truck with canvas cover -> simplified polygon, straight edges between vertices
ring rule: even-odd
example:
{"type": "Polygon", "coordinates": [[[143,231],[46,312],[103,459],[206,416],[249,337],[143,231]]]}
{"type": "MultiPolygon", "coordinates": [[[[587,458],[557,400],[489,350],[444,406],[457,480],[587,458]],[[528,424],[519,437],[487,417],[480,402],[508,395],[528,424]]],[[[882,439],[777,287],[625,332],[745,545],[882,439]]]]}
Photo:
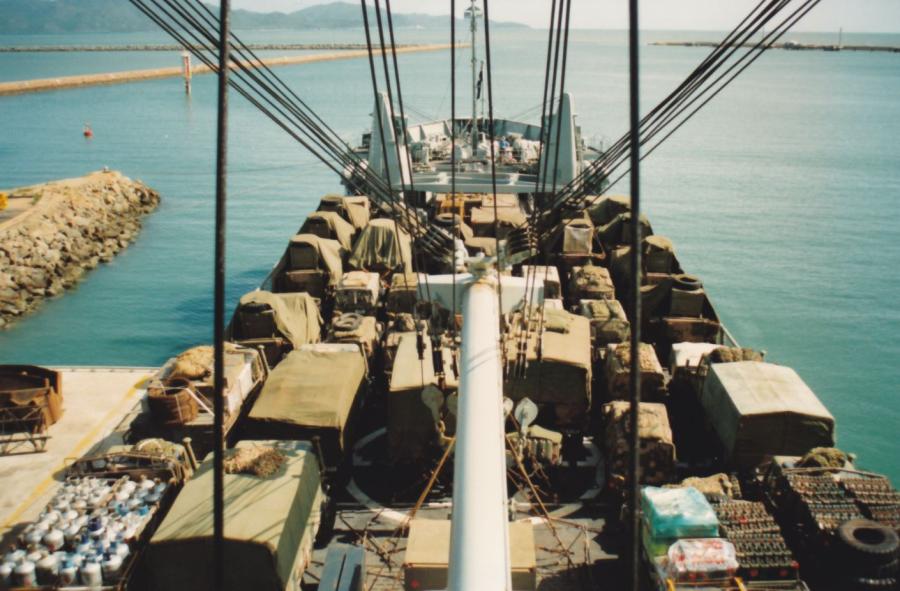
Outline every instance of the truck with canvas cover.
{"type": "Polygon", "coordinates": [[[343,461],[347,447],[352,441],[353,428],[367,383],[367,368],[366,359],[358,344],[319,343],[306,345],[288,354],[269,376],[244,424],[245,436],[260,439],[301,440],[318,436],[327,467],[335,467],[343,461]]]}
{"type": "Polygon", "coordinates": [[[389,454],[393,462],[410,462],[424,458],[431,443],[435,441],[437,434],[435,420],[431,412],[422,399],[422,393],[425,387],[438,386],[438,380],[434,370],[431,340],[426,334],[422,341],[424,348],[421,360],[418,351],[418,335],[414,332],[399,333],[399,343],[393,360],[388,393],[388,436],[389,454]]]}
{"type": "Polygon", "coordinates": [[[320,300],[337,285],[343,274],[343,260],[344,252],[338,241],[321,238],[313,234],[299,234],[293,237],[282,260],[277,269],[276,284],[279,292],[307,292],[320,300]]]}
{"type": "Polygon", "coordinates": [[[344,273],[336,289],[334,307],[336,312],[344,313],[348,312],[371,316],[375,316],[379,306],[381,291],[380,279],[377,273],[371,273],[363,271],[351,271],[344,273]]]}
{"type": "MultiPolygon", "coordinates": [[[[540,407],[551,413],[553,426],[565,428],[579,426],[585,419],[591,403],[591,388],[592,368],[590,338],[590,324],[587,318],[564,311],[546,308],[533,314],[525,350],[527,365],[524,376],[512,376],[504,382],[505,394],[515,402],[527,397],[540,407]]],[[[507,360],[516,360],[520,341],[513,331],[505,342],[507,360]]],[[[516,313],[509,326],[521,326],[521,312],[516,313]]]]}
{"type": "Polygon", "coordinates": [[[616,300],[604,299],[584,299],[579,302],[580,313],[590,321],[592,346],[595,353],[595,357],[599,357],[598,353],[605,350],[608,345],[626,342],[630,335],[630,324],[621,303],[616,300]]]}
{"type": "Polygon", "coordinates": [[[348,260],[348,264],[352,269],[369,271],[383,274],[397,272],[412,272],[411,240],[408,234],[397,226],[393,220],[382,218],[378,218],[370,221],[356,240],[354,247],[348,260]]]}
{"type": "Polygon", "coordinates": [[[242,296],[229,326],[228,338],[240,345],[255,349],[261,347],[266,353],[267,362],[272,366],[276,365],[287,351],[298,348],[304,344],[318,342],[321,334],[322,320],[316,300],[307,293],[273,293],[261,290],[255,290],[242,296]]]}
{"type": "MultiPolygon", "coordinates": [[[[613,400],[627,400],[628,396],[631,368],[631,350],[629,346],[612,344],[608,347],[605,366],[605,378],[608,397],[613,400]]],[[[664,398],[666,394],[666,377],[653,347],[646,343],[641,343],[639,349],[639,365],[641,373],[641,398],[648,401],[658,401],[664,398]]]]}
{"type": "MultiPolygon", "coordinates": [[[[169,360],[147,383],[147,405],[152,426],[146,436],[161,436],[174,441],[179,441],[187,436],[192,438],[194,447],[202,454],[211,449],[213,442],[213,412],[215,395],[213,365],[213,346],[204,345],[192,348],[169,360]]],[[[266,378],[267,368],[263,355],[258,349],[252,349],[231,343],[225,343],[224,372],[224,426],[226,437],[231,436],[234,427],[246,412],[266,378]]]]}
{"type": "Polygon", "coordinates": [[[298,232],[298,234],[313,234],[323,238],[337,241],[345,251],[351,251],[354,237],[356,233],[356,229],[336,212],[330,211],[321,211],[310,214],[305,221],[298,232]]]}
{"type": "Polygon", "coordinates": [[[834,418],[793,369],[768,363],[753,361],[713,364],[703,384],[700,400],[707,419],[711,424],[723,447],[725,457],[740,469],[752,469],[769,457],[780,455],[800,455],[815,447],[831,447],[834,443],[834,418]]]}
{"type": "Polygon", "coordinates": [[[568,288],[568,298],[570,305],[576,305],[581,300],[616,299],[616,291],[609,270],[603,267],[592,265],[587,265],[582,267],[574,267],[571,273],[568,288]]]}
{"type": "MultiPolygon", "coordinates": [[[[316,455],[310,443],[291,441],[243,441],[226,453],[224,481],[225,565],[225,587],[220,591],[293,591],[299,589],[302,576],[309,562],[324,500],[316,455]]],[[[187,482],[149,544],[142,565],[146,576],[140,579],[147,585],[139,591],[190,591],[212,588],[213,560],[213,459],[211,453],[203,462],[192,479],[187,482]]]]}
{"type": "Polygon", "coordinates": [[[366,227],[370,219],[370,201],[368,197],[360,195],[351,196],[335,195],[327,195],[321,198],[317,211],[320,212],[334,212],[341,216],[346,222],[350,223],[357,233],[366,227]]]}
{"type": "MultiPolygon", "coordinates": [[[[662,403],[641,403],[639,408],[638,425],[641,457],[640,484],[661,485],[671,483],[675,478],[676,450],[666,408],[662,403]]],[[[603,443],[605,452],[608,484],[616,488],[624,486],[627,475],[630,444],[630,403],[625,401],[613,401],[602,406],[603,431],[603,443]]]]}

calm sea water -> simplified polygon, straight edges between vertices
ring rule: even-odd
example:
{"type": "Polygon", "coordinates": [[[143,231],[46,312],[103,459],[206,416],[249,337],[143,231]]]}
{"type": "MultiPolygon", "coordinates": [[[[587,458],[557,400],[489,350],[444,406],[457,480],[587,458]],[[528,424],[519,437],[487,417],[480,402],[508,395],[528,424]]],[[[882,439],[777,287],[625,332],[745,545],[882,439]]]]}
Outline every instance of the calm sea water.
{"type": "MultiPolygon", "coordinates": [[[[643,174],[645,202],[656,232],[673,238],[685,269],[701,275],[721,314],[741,344],[766,349],[770,360],[795,367],[837,417],[839,445],[859,454],[862,466],[889,473],[900,483],[900,141],[900,54],[775,52],[767,55],[646,162],[643,174]]],[[[155,365],[187,346],[211,340],[214,78],[196,77],[193,97],[186,98],[177,79],[0,98],[0,186],[11,187],[78,175],[109,165],[160,190],[163,204],[148,219],[139,240],[110,264],[96,269],[81,285],[0,336],[0,362],[155,365]],[[91,122],[97,137],[86,142],[80,134],[83,122],[91,122]]],[[[335,177],[244,101],[234,97],[231,122],[228,289],[230,303],[262,280],[289,238],[324,193],[339,190],[335,177]]],[[[625,131],[627,108],[627,56],[623,32],[573,32],[568,83],[584,133],[594,143],[613,140],[625,131]]],[[[344,137],[355,142],[370,123],[372,95],[364,59],[283,68],[277,71],[344,137]]],[[[499,31],[494,42],[496,112],[535,121],[540,103],[544,39],[540,31],[499,31]]],[[[0,81],[178,64],[178,54],[0,54],[0,81]]],[[[449,56],[446,52],[402,56],[404,94],[414,119],[449,115],[449,56]]],[[[671,89],[706,54],[702,49],[647,47],[643,50],[643,105],[648,108],[671,89]]],[[[0,44],[159,42],[162,35],[0,38],[0,44]]],[[[360,41],[361,33],[319,31],[314,33],[247,33],[249,41],[360,41]]],[[[845,41],[900,45],[900,36],[845,36],[845,41]]],[[[648,33],[644,39],[715,38],[711,33],[648,33]]],[[[434,32],[401,31],[400,43],[435,39],[434,32]]],[[[461,112],[470,95],[459,95],[461,112]]]]}

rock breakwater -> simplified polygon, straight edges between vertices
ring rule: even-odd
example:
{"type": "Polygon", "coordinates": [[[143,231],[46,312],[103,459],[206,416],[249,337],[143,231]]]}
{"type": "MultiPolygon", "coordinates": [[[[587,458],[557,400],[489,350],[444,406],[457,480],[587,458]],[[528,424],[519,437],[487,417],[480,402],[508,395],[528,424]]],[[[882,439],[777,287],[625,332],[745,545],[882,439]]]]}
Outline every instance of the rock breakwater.
{"type": "Polygon", "coordinates": [[[120,173],[103,171],[82,177],[16,189],[8,191],[10,203],[28,201],[30,206],[15,217],[0,223],[0,328],[6,327],[20,317],[38,308],[44,299],[58,295],[77,283],[85,273],[103,262],[109,262],[135,239],[141,228],[142,217],[156,208],[160,198],[157,192],[138,181],[133,181],[120,173]]]}

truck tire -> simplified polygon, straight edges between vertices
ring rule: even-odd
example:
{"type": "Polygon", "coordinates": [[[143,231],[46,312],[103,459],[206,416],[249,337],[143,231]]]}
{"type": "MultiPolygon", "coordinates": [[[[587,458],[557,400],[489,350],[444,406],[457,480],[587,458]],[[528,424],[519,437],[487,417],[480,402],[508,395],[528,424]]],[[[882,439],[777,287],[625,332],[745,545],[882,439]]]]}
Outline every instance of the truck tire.
{"type": "Polygon", "coordinates": [[[702,281],[696,276],[688,274],[678,274],[673,276],[674,286],[680,289],[692,291],[694,290],[701,289],[703,285],[702,281]]]}
{"type": "Polygon", "coordinates": [[[357,330],[361,325],[363,321],[363,316],[356,313],[344,313],[335,320],[333,325],[336,330],[344,331],[347,332],[357,330]]]}
{"type": "Polygon", "coordinates": [[[845,522],[838,527],[837,538],[843,553],[851,564],[857,566],[861,569],[888,565],[897,559],[900,548],[900,539],[894,530],[880,523],[864,519],[853,519],[845,522]]]}

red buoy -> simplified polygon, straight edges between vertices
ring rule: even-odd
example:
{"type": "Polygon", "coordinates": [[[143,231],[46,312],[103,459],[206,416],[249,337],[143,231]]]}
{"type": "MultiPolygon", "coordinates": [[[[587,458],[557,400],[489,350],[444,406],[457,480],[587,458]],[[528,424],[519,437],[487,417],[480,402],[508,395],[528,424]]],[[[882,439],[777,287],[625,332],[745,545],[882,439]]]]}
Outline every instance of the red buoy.
{"type": "Polygon", "coordinates": [[[91,138],[95,135],[94,134],[89,124],[84,124],[83,134],[85,138],[91,138]]]}

